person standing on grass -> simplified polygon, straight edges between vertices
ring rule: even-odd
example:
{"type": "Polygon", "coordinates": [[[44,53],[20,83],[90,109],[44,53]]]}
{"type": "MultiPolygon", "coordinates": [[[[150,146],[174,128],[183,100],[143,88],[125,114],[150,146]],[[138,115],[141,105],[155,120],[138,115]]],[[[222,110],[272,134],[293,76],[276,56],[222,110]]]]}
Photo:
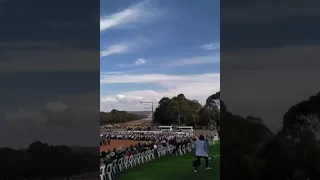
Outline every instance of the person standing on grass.
{"type": "Polygon", "coordinates": [[[200,135],[198,141],[197,139],[194,145],[194,150],[196,158],[196,162],[194,166],[194,172],[197,172],[198,168],[201,164],[201,159],[204,158],[205,160],[205,170],[210,170],[211,168],[209,166],[209,160],[208,153],[209,155],[208,143],[205,142],[205,139],[203,135],[200,135]]]}

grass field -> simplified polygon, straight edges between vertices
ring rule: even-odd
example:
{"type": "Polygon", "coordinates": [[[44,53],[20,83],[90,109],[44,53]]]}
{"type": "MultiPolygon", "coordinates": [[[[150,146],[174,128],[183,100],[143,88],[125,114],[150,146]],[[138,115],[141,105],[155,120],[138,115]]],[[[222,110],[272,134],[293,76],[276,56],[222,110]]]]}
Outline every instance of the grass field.
{"type": "Polygon", "coordinates": [[[210,162],[210,166],[212,167],[212,170],[204,171],[204,160],[202,160],[201,165],[197,173],[193,173],[192,162],[194,157],[192,153],[186,155],[180,156],[173,156],[175,157],[169,156],[163,157],[141,165],[121,173],[116,176],[116,180],[160,180],[164,179],[169,180],[197,180],[201,179],[220,180],[220,146],[218,142],[217,144],[211,147],[210,150],[211,154],[215,157],[215,160],[210,162]]]}

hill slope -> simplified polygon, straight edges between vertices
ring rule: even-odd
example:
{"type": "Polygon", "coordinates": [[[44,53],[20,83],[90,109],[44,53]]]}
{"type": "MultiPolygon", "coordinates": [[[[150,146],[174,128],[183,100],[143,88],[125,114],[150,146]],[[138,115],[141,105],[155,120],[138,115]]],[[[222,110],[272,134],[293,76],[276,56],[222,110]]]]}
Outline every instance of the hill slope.
{"type": "Polygon", "coordinates": [[[129,113],[125,111],[112,110],[111,112],[100,112],[100,123],[101,125],[105,124],[120,123],[130,122],[131,121],[138,120],[142,119],[146,117],[146,115],[139,115],[131,113],[129,113]]]}

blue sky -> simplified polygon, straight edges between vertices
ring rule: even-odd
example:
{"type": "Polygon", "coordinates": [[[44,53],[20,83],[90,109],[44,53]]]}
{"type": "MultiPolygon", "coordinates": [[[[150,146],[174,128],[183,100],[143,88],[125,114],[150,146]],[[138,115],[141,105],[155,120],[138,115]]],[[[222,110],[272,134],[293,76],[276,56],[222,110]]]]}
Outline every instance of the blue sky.
{"type": "Polygon", "coordinates": [[[144,110],[146,107],[138,102],[142,101],[151,101],[156,102],[164,96],[171,97],[183,92],[188,98],[195,99],[203,103],[208,96],[220,90],[220,1],[214,0],[204,0],[200,3],[195,1],[140,1],[124,0],[122,1],[101,1],[100,8],[100,69],[101,73],[100,78],[100,94],[101,98],[100,103],[101,110],[108,111],[112,109],[131,110],[144,110]]]}

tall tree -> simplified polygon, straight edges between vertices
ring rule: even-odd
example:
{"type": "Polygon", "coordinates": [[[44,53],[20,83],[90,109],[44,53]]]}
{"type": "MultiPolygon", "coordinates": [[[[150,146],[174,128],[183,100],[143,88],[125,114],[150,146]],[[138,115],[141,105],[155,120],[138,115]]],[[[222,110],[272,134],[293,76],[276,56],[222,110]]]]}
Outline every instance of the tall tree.
{"type": "Polygon", "coordinates": [[[220,128],[220,92],[218,92],[210,96],[206,99],[206,103],[204,107],[200,111],[200,117],[202,120],[201,122],[205,123],[204,125],[210,126],[214,126],[218,131],[219,134],[220,128]]]}
{"type": "Polygon", "coordinates": [[[164,125],[180,125],[184,124],[189,125],[195,125],[195,119],[199,109],[203,107],[202,106],[198,101],[192,100],[187,99],[184,95],[185,94],[180,94],[170,99],[170,98],[166,97],[162,98],[159,102],[154,114],[155,120],[157,122],[164,125]]]}

